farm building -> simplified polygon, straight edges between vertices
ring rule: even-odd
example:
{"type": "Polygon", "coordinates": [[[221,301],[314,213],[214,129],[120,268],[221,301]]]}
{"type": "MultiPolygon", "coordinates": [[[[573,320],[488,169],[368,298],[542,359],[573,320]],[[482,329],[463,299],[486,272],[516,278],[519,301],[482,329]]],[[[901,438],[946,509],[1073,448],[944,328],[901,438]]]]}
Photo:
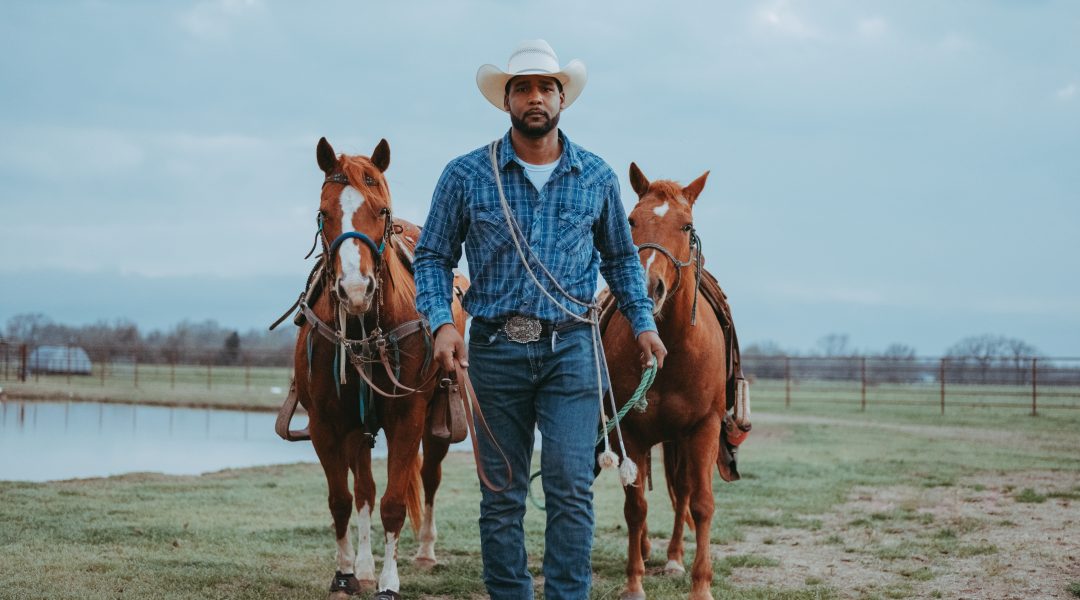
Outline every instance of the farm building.
{"type": "Polygon", "coordinates": [[[92,365],[88,355],[83,348],[75,346],[41,346],[33,350],[28,359],[28,373],[57,374],[91,374],[92,365]]]}

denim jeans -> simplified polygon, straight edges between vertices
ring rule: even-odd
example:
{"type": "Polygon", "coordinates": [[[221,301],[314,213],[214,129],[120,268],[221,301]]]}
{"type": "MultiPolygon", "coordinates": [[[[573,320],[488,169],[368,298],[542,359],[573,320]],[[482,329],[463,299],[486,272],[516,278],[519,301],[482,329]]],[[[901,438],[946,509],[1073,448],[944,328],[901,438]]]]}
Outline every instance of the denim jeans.
{"type": "MultiPolygon", "coordinates": [[[[492,600],[524,600],[533,598],[533,581],[527,567],[523,525],[535,428],[542,435],[541,466],[546,513],[545,546],[543,565],[545,600],[583,600],[588,598],[591,581],[591,553],[594,525],[592,483],[599,410],[596,373],[590,326],[582,325],[552,334],[538,341],[524,344],[508,340],[505,333],[490,323],[473,320],[469,345],[470,375],[481,407],[493,434],[511,464],[513,475],[508,489],[495,493],[482,486],[480,526],[485,585],[492,600]]],[[[487,435],[478,435],[481,460],[496,487],[506,483],[504,462],[487,435]]]]}

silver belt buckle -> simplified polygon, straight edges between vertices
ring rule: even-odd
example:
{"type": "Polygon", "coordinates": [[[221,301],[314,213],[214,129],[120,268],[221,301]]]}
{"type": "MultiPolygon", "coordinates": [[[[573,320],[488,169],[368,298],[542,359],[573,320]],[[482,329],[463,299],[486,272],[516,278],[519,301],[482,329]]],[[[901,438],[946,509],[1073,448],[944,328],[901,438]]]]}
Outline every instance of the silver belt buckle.
{"type": "Polygon", "coordinates": [[[520,315],[515,315],[505,322],[504,329],[509,340],[519,343],[527,343],[539,340],[542,329],[540,320],[520,315]]]}

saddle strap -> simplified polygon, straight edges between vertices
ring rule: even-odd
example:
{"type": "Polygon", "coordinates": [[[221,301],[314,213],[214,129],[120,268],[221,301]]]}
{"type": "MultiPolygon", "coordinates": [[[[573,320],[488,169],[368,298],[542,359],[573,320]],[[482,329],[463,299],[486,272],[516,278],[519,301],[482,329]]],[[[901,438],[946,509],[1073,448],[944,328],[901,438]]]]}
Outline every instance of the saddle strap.
{"type": "Polygon", "coordinates": [[[298,396],[295,379],[290,381],[290,387],[288,395],[279,410],[275,424],[275,433],[284,440],[292,442],[297,441],[305,441],[310,440],[310,435],[308,427],[300,430],[290,430],[291,420],[294,415],[298,401],[298,396]]]}
{"type": "Polygon", "coordinates": [[[498,493],[508,489],[512,481],[512,468],[509,460],[498,443],[484,417],[478,402],[478,399],[466,369],[459,366],[455,373],[451,375],[451,380],[457,382],[463,386],[467,399],[463,404],[467,414],[466,422],[468,426],[474,454],[477,473],[483,485],[493,492],[498,493]],[[483,429],[504,462],[506,475],[506,483],[500,487],[495,486],[487,475],[479,452],[477,434],[477,421],[483,429]]]}

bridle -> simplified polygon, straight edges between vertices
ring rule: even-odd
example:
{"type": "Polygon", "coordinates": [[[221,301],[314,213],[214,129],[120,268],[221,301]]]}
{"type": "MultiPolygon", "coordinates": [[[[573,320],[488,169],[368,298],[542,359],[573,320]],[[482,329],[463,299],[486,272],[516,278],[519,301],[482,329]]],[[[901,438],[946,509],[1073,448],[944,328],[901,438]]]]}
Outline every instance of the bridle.
{"type": "Polygon", "coordinates": [[[660,244],[649,242],[638,245],[637,249],[639,253],[644,250],[651,249],[660,252],[672,263],[676,271],[676,281],[668,296],[672,295],[680,288],[682,276],[682,268],[693,265],[695,269],[695,281],[694,296],[691,315],[691,325],[696,325],[696,311],[703,261],[703,256],[701,250],[701,240],[692,224],[685,226],[690,235],[689,249],[690,253],[689,261],[681,261],[668,249],[660,244]]]}

